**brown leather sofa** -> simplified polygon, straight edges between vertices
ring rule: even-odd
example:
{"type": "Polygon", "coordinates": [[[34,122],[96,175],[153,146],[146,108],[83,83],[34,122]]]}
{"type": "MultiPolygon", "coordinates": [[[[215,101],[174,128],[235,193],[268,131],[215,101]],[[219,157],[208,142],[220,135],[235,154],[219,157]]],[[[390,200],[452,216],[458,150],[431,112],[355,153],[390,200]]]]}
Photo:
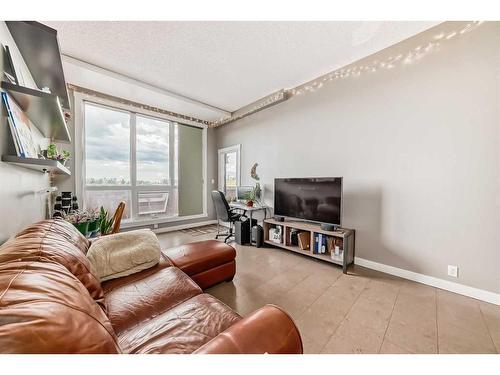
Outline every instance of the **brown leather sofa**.
{"type": "MultiPolygon", "coordinates": [[[[164,254],[158,265],[141,272],[101,284],[93,272],[85,255],[90,244],[73,226],[61,220],[46,220],[31,226],[0,247],[0,352],[5,353],[290,353],[295,354],[302,353],[302,344],[299,332],[290,317],[276,306],[268,305],[243,318],[219,300],[208,294],[204,294],[201,288],[164,254]]],[[[207,272],[207,265],[201,272],[199,266],[189,269],[189,265],[200,263],[189,249],[177,257],[177,263],[196,275],[207,272]]],[[[232,278],[228,257],[218,257],[223,263],[222,279],[232,278]]],[[[202,284],[207,281],[214,282],[217,272],[213,271],[210,277],[198,277],[202,284]]],[[[170,253],[180,253],[178,249],[170,253]]]]}

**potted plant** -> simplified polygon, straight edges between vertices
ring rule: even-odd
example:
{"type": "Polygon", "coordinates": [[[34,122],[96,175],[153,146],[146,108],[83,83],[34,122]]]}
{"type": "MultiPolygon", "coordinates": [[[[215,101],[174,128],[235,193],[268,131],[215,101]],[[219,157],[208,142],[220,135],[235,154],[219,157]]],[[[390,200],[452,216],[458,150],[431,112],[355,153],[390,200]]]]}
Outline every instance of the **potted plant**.
{"type": "Polygon", "coordinates": [[[91,233],[97,232],[100,222],[100,213],[98,209],[94,208],[95,209],[90,209],[86,211],[86,214],[88,218],[89,223],[88,228],[88,232],[91,233]]]}
{"type": "Polygon", "coordinates": [[[44,157],[51,160],[55,160],[61,162],[61,164],[65,165],[68,160],[69,160],[71,153],[63,149],[60,153],[55,144],[50,144],[47,149],[47,150],[44,151],[44,157]]]}
{"type": "Polygon", "coordinates": [[[109,218],[108,217],[108,212],[103,208],[105,207],[101,206],[100,211],[100,216],[99,221],[100,219],[99,226],[99,230],[102,236],[109,234],[111,230],[113,223],[113,217],[109,218]]]}
{"type": "Polygon", "coordinates": [[[77,211],[64,215],[64,219],[74,225],[77,229],[79,231],[85,236],[87,235],[88,231],[89,221],[87,215],[82,212],[77,211]]]}
{"type": "Polygon", "coordinates": [[[246,205],[249,207],[253,207],[254,203],[255,199],[256,201],[255,191],[255,187],[254,189],[246,194],[246,201],[247,199],[246,205]]]}

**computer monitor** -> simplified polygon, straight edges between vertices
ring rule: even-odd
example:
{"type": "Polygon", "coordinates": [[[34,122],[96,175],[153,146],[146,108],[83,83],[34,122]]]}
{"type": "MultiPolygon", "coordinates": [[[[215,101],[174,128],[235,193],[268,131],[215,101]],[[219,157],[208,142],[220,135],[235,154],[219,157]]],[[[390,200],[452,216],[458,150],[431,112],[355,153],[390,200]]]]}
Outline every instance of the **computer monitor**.
{"type": "Polygon", "coordinates": [[[237,186],[237,192],[236,197],[237,201],[247,201],[248,199],[248,194],[255,188],[252,186],[237,186]]]}

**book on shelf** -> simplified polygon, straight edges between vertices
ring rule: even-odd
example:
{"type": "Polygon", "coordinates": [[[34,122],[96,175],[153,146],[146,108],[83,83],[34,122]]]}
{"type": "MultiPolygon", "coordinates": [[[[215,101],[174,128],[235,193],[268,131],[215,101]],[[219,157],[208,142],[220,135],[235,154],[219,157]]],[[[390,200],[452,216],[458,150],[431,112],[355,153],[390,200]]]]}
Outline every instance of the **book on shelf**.
{"type": "Polygon", "coordinates": [[[16,68],[13,62],[12,56],[8,45],[3,45],[3,51],[5,64],[4,69],[4,75],[8,80],[9,82],[17,85],[18,84],[18,80],[16,70],[16,68]]]}
{"type": "Polygon", "coordinates": [[[332,253],[334,250],[336,240],[335,237],[328,237],[327,240],[327,252],[328,252],[332,253]]]}
{"type": "Polygon", "coordinates": [[[320,233],[315,233],[314,236],[314,244],[313,253],[320,254],[325,254],[327,251],[327,238],[329,237],[324,234],[320,233]]]}
{"type": "Polygon", "coordinates": [[[302,250],[309,250],[310,246],[310,233],[308,232],[301,232],[297,234],[299,247],[302,250]]]}
{"type": "Polygon", "coordinates": [[[38,147],[33,138],[32,131],[33,125],[29,119],[19,106],[6,92],[1,92],[2,100],[4,103],[7,110],[8,119],[10,119],[9,126],[12,126],[13,131],[12,136],[15,145],[17,141],[16,151],[18,152],[18,156],[30,158],[38,158],[38,147]]]}
{"type": "Polygon", "coordinates": [[[15,147],[17,157],[18,156],[24,156],[24,153],[21,147],[21,146],[17,131],[15,128],[14,124],[10,117],[9,116],[8,121],[9,127],[12,139],[15,147]]]}

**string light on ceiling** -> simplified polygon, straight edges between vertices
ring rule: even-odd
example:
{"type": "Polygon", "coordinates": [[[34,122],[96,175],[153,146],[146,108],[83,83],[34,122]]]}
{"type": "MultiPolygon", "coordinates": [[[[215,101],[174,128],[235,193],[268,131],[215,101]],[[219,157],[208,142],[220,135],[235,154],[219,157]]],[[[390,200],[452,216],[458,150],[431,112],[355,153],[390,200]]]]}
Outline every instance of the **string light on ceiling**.
{"type": "Polygon", "coordinates": [[[466,24],[462,29],[445,32],[441,32],[433,37],[426,43],[421,44],[411,49],[405,53],[400,53],[395,56],[390,56],[383,60],[376,59],[369,63],[365,63],[358,65],[351,65],[326,74],[312,81],[289,90],[290,96],[301,95],[307,92],[313,92],[323,87],[324,83],[331,82],[336,80],[354,77],[359,77],[363,74],[368,73],[374,73],[380,70],[390,70],[395,68],[399,65],[407,65],[412,64],[420,60],[425,56],[437,50],[440,45],[461,35],[473,30],[483,23],[483,21],[475,21],[466,24]]]}

